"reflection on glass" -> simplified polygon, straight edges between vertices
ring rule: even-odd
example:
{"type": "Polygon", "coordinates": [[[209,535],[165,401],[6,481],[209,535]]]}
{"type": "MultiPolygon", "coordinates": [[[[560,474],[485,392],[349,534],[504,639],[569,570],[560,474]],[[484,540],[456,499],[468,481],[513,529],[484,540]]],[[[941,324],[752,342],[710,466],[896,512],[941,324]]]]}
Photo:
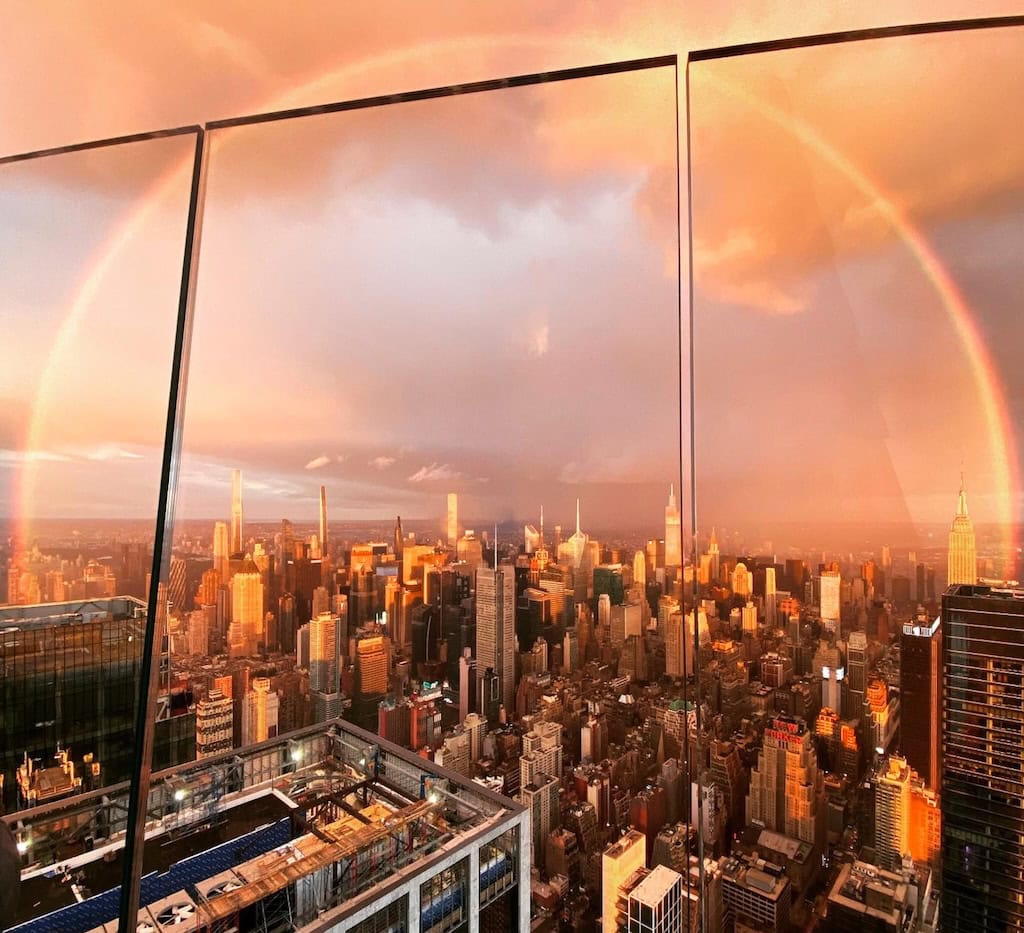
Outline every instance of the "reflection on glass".
{"type": "Polygon", "coordinates": [[[889,908],[932,930],[941,887],[944,928],[1004,929],[1021,919],[1019,871],[1020,845],[1020,716],[994,723],[985,707],[1020,703],[1024,653],[1001,633],[969,659],[947,625],[943,594],[952,585],[980,612],[1005,612],[1020,602],[1022,487],[1024,384],[1018,358],[1024,331],[1018,307],[1022,286],[1024,136],[1020,132],[1021,30],[998,29],[789,50],[695,63],[690,68],[693,216],[693,392],[697,534],[691,570],[700,620],[699,656],[706,748],[701,753],[704,854],[725,855],[725,905],[754,889],[770,894],[801,925],[817,910],[838,924],[883,891],[889,908]],[[987,670],[968,697],[955,667],[987,670]],[[993,756],[1003,742],[1017,749],[1010,764],[993,756]]]}
{"type": "MultiPolygon", "coordinates": [[[[118,815],[95,810],[100,789],[130,779],[140,656],[165,424],[194,138],[189,134],[9,163],[0,168],[0,251],[4,258],[0,290],[3,339],[0,343],[0,727],[0,788],[6,813],[53,806],[51,813],[24,823],[11,822],[24,872],[19,909],[3,923],[30,918],[76,902],[73,873],[48,874],[46,867],[81,854],[117,830],[118,815]]],[[[156,753],[167,765],[191,754],[168,746],[166,724],[160,723],[156,753]]]]}
{"type": "MultiPolygon", "coordinates": [[[[289,917],[300,927],[319,915],[387,927],[395,916],[418,916],[421,930],[464,930],[478,914],[521,927],[530,917],[529,870],[567,878],[554,855],[549,869],[547,838],[559,825],[563,772],[584,760],[562,717],[567,708],[578,716],[587,683],[601,664],[612,686],[597,686],[593,695],[593,744],[578,779],[587,782],[603,756],[598,694],[618,700],[661,665],[650,601],[677,587],[682,552],[673,485],[678,480],[678,255],[674,73],[671,68],[420,101],[212,131],[187,402],[166,600],[172,703],[194,701],[196,762],[156,776],[152,828],[187,835],[195,873],[212,872],[216,845],[245,839],[246,861],[226,866],[246,882],[238,891],[210,896],[191,890],[174,846],[152,839],[145,852],[144,872],[170,873],[181,903],[205,921],[227,923],[254,913],[289,917]],[[258,834],[268,821],[288,833],[286,857],[280,841],[258,834]],[[233,793],[229,823],[208,821],[233,793]],[[581,699],[561,700],[559,678],[581,699]]],[[[592,856],[614,833],[611,807],[602,808],[592,856]]],[[[576,858],[566,896],[581,901],[576,858]]],[[[641,726],[641,713],[622,702],[627,722],[641,726]]]]}

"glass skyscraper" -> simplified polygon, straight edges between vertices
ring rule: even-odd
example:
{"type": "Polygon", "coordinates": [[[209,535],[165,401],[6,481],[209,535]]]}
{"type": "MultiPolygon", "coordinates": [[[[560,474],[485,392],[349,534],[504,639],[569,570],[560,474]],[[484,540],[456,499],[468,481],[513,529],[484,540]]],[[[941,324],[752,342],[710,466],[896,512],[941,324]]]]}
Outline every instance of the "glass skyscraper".
{"type": "Polygon", "coordinates": [[[942,806],[943,928],[953,930],[1002,931],[1024,927],[1024,591],[965,585],[951,587],[942,599],[943,723],[942,806]]]}

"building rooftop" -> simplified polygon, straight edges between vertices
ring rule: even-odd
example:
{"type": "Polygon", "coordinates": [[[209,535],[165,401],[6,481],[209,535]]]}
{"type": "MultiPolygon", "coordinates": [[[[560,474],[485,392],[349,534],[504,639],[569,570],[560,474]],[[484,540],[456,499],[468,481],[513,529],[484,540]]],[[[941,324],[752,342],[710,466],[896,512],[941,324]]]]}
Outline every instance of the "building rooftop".
{"type": "MultiPolygon", "coordinates": [[[[897,929],[904,928],[901,919],[908,904],[908,885],[901,877],[864,862],[858,861],[842,865],[828,897],[828,901],[871,918],[881,920],[897,929]]],[[[915,904],[909,904],[911,910],[915,904]]]]}
{"type": "Polygon", "coordinates": [[[1003,603],[1010,602],[1017,603],[1024,607],[1024,589],[1015,586],[999,587],[984,585],[957,584],[949,587],[944,595],[948,596],[978,598],[996,601],[1003,603]]]}
{"type": "Polygon", "coordinates": [[[678,873],[662,865],[658,865],[636,886],[630,894],[630,898],[648,906],[654,907],[661,903],[673,886],[681,882],[682,876],[678,873]]]}
{"type": "Polygon", "coordinates": [[[749,859],[745,857],[728,857],[721,866],[724,879],[740,886],[754,889],[761,895],[775,901],[780,897],[788,884],[783,868],[763,859],[749,859]]]}
{"type": "Polygon", "coordinates": [[[119,619],[144,619],[147,607],[143,601],[129,596],[25,605],[10,605],[0,607],[0,632],[15,629],[95,621],[108,618],[119,619]]]}
{"type": "MultiPolygon", "coordinates": [[[[294,888],[299,879],[366,852],[370,869],[356,873],[342,872],[311,900],[293,905],[296,929],[326,913],[348,916],[449,856],[452,850],[519,823],[524,808],[483,787],[339,719],[153,775],[141,902],[146,909],[171,896],[187,899],[207,923],[294,888]],[[210,879],[231,871],[246,883],[229,891],[208,892],[210,879]]],[[[128,782],[5,817],[23,852],[21,911],[17,933],[42,933],[45,929],[92,930],[118,916],[123,830],[129,786],[128,782]]]]}
{"type": "Polygon", "coordinates": [[[615,859],[621,858],[627,850],[639,840],[645,840],[644,834],[636,830],[630,830],[616,842],[605,850],[604,855],[606,858],[615,859]]]}

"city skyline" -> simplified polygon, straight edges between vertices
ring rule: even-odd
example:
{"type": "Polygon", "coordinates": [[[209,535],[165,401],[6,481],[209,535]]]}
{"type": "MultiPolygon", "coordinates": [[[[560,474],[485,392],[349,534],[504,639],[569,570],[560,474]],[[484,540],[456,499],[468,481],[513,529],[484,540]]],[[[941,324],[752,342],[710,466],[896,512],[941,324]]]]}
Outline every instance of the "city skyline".
{"type": "MultiPolygon", "coordinates": [[[[465,3],[427,15],[413,3],[347,16],[320,0],[286,15],[203,9],[185,0],[168,13],[139,8],[132,39],[118,19],[22,10],[26,35],[67,50],[23,97],[43,101],[77,69],[92,95],[59,131],[227,116],[432,86],[446,90],[204,129],[189,298],[177,306],[193,132],[0,165],[0,332],[0,884],[14,896],[0,923],[14,933],[137,928],[406,930],[652,933],[876,929],[884,933],[997,932],[1022,924],[1024,708],[1024,369],[1024,264],[1024,19],[884,29],[885,37],[827,35],[742,49],[714,45],[860,24],[864,11],[670,4],[523,4],[508,13],[465,3]],[[512,82],[470,94],[450,83],[665,53],[679,54],[581,79],[512,82]],[[166,412],[175,318],[189,310],[182,404],[166,412]],[[168,514],[152,518],[169,463],[168,514]]],[[[55,116],[0,100],[0,140],[47,138],[55,116]]],[[[898,15],[936,17],[964,0],[907,1],[898,15]]],[[[15,77],[29,64],[15,42],[15,77]]]]}

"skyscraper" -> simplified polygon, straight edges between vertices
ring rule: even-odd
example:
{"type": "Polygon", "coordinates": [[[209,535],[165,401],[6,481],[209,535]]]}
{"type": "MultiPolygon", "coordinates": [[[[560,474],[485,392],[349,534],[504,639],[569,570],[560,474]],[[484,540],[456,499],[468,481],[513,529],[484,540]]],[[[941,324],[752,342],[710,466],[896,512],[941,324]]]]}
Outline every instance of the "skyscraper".
{"type": "Polygon", "coordinates": [[[942,599],[943,746],[941,802],[942,916],[944,929],[992,932],[1024,928],[1024,803],[1020,789],[1024,781],[1024,637],[1024,591],[963,584],[950,587],[942,599]]]}
{"type": "Polygon", "coordinates": [[[670,493],[668,503],[665,509],[665,561],[666,567],[680,567],[682,563],[682,547],[680,513],[676,501],[674,490],[674,485],[670,485],[670,493]]]}
{"type": "Polygon", "coordinates": [[[873,778],[875,793],[875,838],[876,864],[886,870],[899,871],[905,855],[920,863],[934,863],[939,849],[939,812],[935,793],[925,787],[919,776],[902,757],[892,756],[882,762],[873,778]]]}
{"type": "Polygon", "coordinates": [[[842,582],[839,570],[824,570],[820,576],[820,613],[822,624],[827,631],[836,631],[840,617],[841,587],[842,582]]]}
{"type": "Polygon", "coordinates": [[[766,625],[770,631],[775,629],[777,621],[776,572],[774,567],[767,567],[765,570],[765,617],[766,625]]]}
{"type": "Polygon", "coordinates": [[[856,630],[851,632],[847,641],[846,696],[848,708],[844,713],[849,718],[856,718],[861,716],[866,687],[867,673],[867,639],[864,631],[856,630]]]}
{"type": "Polygon", "coordinates": [[[447,495],[447,539],[448,547],[452,549],[456,548],[458,540],[458,501],[456,493],[452,492],[447,495]]]}
{"type": "Polygon", "coordinates": [[[642,832],[630,830],[602,854],[602,930],[616,930],[619,912],[618,901],[621,887],[634,875],[637,870],[646,867],[646,838],[642,832]]]}
{"type": "Polygon", "coordinates": [[[903,625],[900,643],[901,749],[908,763],[921,777],[928,787],[938,790],[940,779],[941,738],[940,733],[941,709],[941,639],[940,622],[938,618],[931,623],[924,617],[903,625]]]}
{"type": "Polygon", "coordinates": [[[310,690],[328,694],[336,693],[339,688],[338,627],[338,618],[329,612],[323,612],[314,617],[309,624],[310,630],[309,684],[310,690]]]}
{"type": "Polygon", "coordinates": [[[634,554],[633,571],[633,580],[634,586],[638,586],[641,592],[645,592],[646,584],[647,570],[646,556],[643,551],[639,550],[634,554]]]}
{"type": "Polygon", "coordinates": [[[520,766],[520,802],[529,807],[532,813],[534,856],[538,864],[542,864],[546,841],[551,830],[559,825],[558,791],[562,768],[561,724],[541,722],[523,736],[523,753],[519,760],[520,766]]]}
{"type": "Polygon", "coordinates": [[[710,565],[709,569],[711,582],[716,583],[719,581],[720,571],[720,551],[715,529],[713,526],[710,537],[708,554],[710,558],[710,565]]]}
{"type": "MultiPolygon", "coordinates": [[[[582,532],[580,522],[580,500],[576,499],[576,528],[574,533],[565,544],[559,547],[559,552],[565,547],[565,554],[572,562],[574,568],[579,569],[582,565],[588,539],[587,535],[582,532]]],[[[562,557],[560,553],[559,557],[560,561],[562,557]]]]}
{"type": "Polygon", "coordinates": [[[640,884],[631,891],[628,897],[628,920],[627,933],[674,933],[683,929],[683,878],[679,873],[663,865],[657,865],[640,884]]]}
{"type": "Polygon", "coordinates": [[[320,486],[320,493],[319,530],[319,542],[322,554],[326,555],[328,552],[328,522],[327,511],[326,490],[325,486],[320,486]]]}
{"type": "Polygon", "coordinates": [[[272,689],[270,678],[257,677],[253,680],[252,689],[245,694],[242,711],[242,745],[251,745],[275,737],[278,733],[279,695],[272,689]]]}
{"type": "Polygon", "coordinates": [[[509,716],[514,709],[515,683],[514,677],[515,661],[515,584],[513,568],[509,566],[500,566],[494,569],[482,566],[476,570],[477,656],[478,671],[493,670],[498,678],[502,702],[509,716]]]}
{"type": "Polygon", "coordinates": [[[218,688],[210,689],[208,696],[198,702],[196,713],[196,758],[201,759],[219,754],[232,748],[233,741],[233,699],[224,695],[218,688]]]}
{"type": "Polygon", "coordinates": [[[977,564],[975,534],[972,521],[968,514],[964,478],[962,473],[958,500],[957,511],[952,523],[948,540],[947,585],[967,584],[972,585],[977,582],[977,564]]]}
{"type": "Polygon", "coordinates": [[[780,716],[773,719],[765,731],[763,747],[756,767],[752,770],[747,809],[747,820],[814,846],[821,842],[822,819],[824,815],[823,779],[818,767],[812,737],[803,720],[780,716]]]}
{"type": "Polygon", "coordinates": [[[226,585],[229,581],[230,573],[230,544],[227,526],[224,522],[216,522],[214,526],[213,541],[213,568],[219,576],[219,582],[226,585]]]}
{"type": "Polygon", "coordinates": [[[341,715],[341,663],[339,655],[345,640],[344,625],[334,612],[320,612],[315,614],[307,627],[309,636],[309,687],[314,722],[325,722],[341,715]]]}
{"type": "Polygon", "coordinates": [[[357,644],[356,653],[356,673],[358,680],[358,689],[362,695],[386,694],[389,662],[385,639],[381,636],[372,636],[360,639],[357,644]]]}
{"type": "Polygon", "coordinates": [[[243,539],[242,477],[240,469],[234,469],[232,476],[231,532],[230,539],[230,553],[234,555],[243,553],[244,546],[243,539]]]}
{"type": "Polygon", "coordinates": [[[242,656],[256,653],[258,644],[262,640],[264,632],[264,589],[261,575],[255,564],[251,560],[245,562],[241,570],[234,575],[231,582],[231,624],[229,632],[229,643],[230,653],[235,656],[242,656]]]}
{"type": "Polygon", "coordinates": [[[400,563],[404,555],[405,545],[404,534],[400,516],[396,516],[393,539],[393,552],[400,563]]]}
{"type": "Polygon", "coordinates": [[[883,581],[883,593],[886,598],[891,598],[892,592],[893,565],[892,562],[891,549],[889,545],[883,545],[881,549],[881,562],[883,581]]]}
{"type": "Polygon", "coordinates": [[[666,615],[665,623],[666,675],[675,678],[694,675],[693,617],[692,611],[684,616],[681,609],[677,608],[666,615]]]}

